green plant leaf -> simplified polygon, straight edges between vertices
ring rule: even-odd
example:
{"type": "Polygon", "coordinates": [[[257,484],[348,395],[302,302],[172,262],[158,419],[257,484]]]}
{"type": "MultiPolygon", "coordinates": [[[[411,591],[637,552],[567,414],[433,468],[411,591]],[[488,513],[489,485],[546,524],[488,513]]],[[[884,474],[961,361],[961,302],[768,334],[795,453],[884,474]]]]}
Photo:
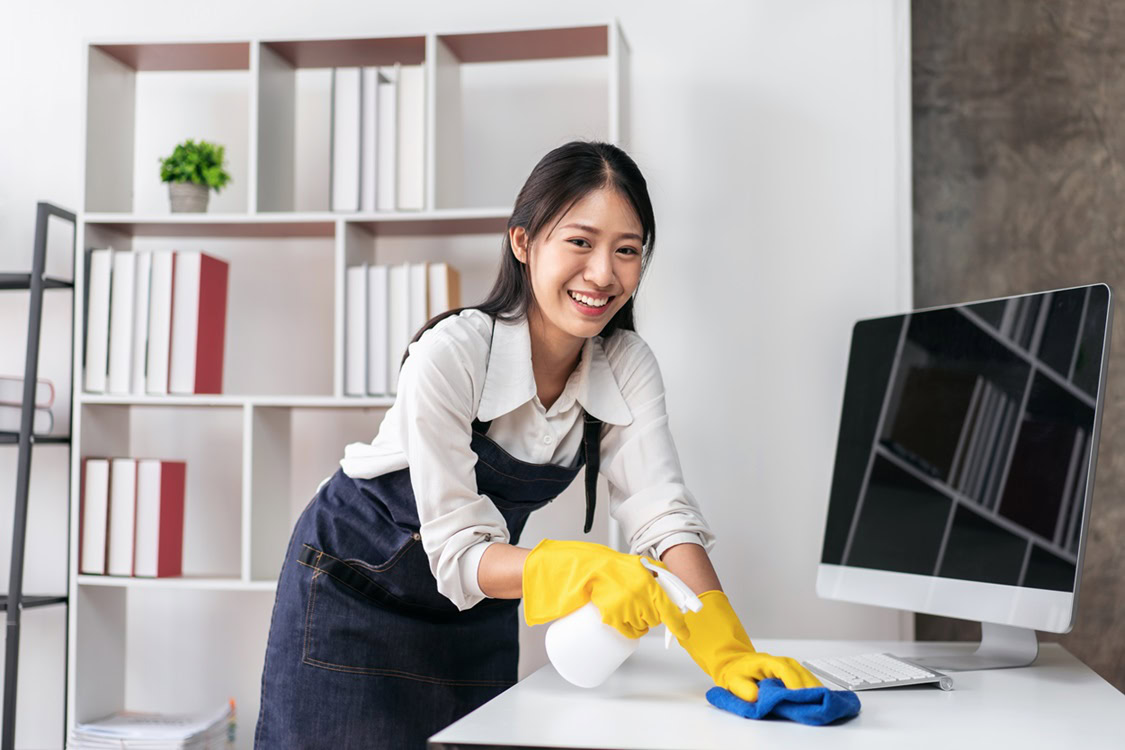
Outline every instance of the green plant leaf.
{"type": "Polygon", "coordinates": [[[188,139],[174,147],[171,155],[160,160],[160,174],[162,182],[188,182],[205,186],[218,191],[230,182],[232,178],[225,168],[225,146],[202,140],[188,139]]]}

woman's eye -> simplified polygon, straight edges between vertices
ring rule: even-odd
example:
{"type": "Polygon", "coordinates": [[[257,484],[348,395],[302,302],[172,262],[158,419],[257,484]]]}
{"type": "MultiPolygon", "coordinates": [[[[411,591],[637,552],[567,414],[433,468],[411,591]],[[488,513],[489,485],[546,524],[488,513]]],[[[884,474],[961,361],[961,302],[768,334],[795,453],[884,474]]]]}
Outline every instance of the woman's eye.
{"type": "Polygon", "coordinates": [[[590,247],[589,243],[583,239],[572,239],[568,241],[579,247],[590,247]]]}
{"type": "Polygon", "coordinates": [[[623,247],[618,250],[627,253],[625,254],[635,255],[639,254],[635,248],[629,247],[623,247]]]}

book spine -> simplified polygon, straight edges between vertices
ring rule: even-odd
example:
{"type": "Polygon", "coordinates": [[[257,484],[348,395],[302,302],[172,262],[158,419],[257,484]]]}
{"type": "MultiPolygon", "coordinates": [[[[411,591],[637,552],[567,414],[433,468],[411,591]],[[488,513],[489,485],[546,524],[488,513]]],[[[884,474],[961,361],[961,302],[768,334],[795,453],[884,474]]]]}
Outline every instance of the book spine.
{"type": "Polygon", "coordinates": [[[226,321],[226,315],[228,303],[229,263],[202,253],[200,261],[200,289],[199,294],[197,350],[195,360],[195,394],[220,394],[222,390],[226,321]]]}
{"type": "Polygon", "coordinates": [[[182,575],[184,503],[186,487],[186,463],[177,461],[162,461],[160,497],[157,577],[176,577],[182,575]]]}

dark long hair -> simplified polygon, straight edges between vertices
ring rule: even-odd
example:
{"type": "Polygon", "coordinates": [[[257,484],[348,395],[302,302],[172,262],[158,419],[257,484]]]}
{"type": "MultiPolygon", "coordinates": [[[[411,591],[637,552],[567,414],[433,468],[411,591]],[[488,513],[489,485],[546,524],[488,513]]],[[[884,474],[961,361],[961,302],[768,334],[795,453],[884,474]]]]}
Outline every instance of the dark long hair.
{"type": "MultiPolygon", "coordinates": [[[[588,194],[602,188],[613,188],[627,199],[634,209],[642,227],[642,278],[650,262],[655,243],[655,218],[645,179],[634,161],[620,147],[602,142],[572,141],[549,152],[535,166],[518,195],[503,238],[499,274],[484,302],[471,306],[501,320],[517,320],[526,316],[533,299],[529,265],[520,262],[513,253],[510,240],[511,228],[522,227],[531,240],[536,239],[552,220],[558,221],[569,208],[588,194]]],[[[601,335],[608,339],[617,329],[634,330],[634,300],[632,296],[605,326],[601,335]]],[[[469,307],[461,307],[438,315],[428,321],[410,341],[415,342],[428,330],[445,318],[458,314],[469,307]]],[[[404,363],[409,353],[409,348],[402,357],[404,363]]]]}

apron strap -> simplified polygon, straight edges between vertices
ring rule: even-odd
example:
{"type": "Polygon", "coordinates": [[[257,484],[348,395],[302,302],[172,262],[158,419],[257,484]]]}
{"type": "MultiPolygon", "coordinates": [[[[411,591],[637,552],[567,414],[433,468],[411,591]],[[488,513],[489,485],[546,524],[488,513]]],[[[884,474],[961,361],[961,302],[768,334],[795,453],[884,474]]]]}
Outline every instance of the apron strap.
{"type": "MultiPolygon", "coordinates": [[[[585,515],[584,533],[591,532],[596,504],[596,491],[599,468],[600,450],[600,442],[602,422],[584,412],[583,449],[585,460],[586,517],[585,515]]],[[[471,429],[483,435],[487,434],[491,421],[482,421],[474,416],[471,429]]],[[[488,358],[486,362],[486,374],[491,361],[491,339],[488,358]]],[[[495,332],[495,316],[492,318],[492,336],[495,332]]]]}
{"type": "Polygon", "coordinates": [[[596,503],[596,491],[600,454],[601,421],[584,413],[584,426],[583,447],[586,465],[585,471],[586,510],[584,533],[588,533],[591,531],[596,503]]]}
{"type": "MultiPolygon", "coordinates": [[[[584,529],[584,533],[591,532],[596,504],[596,493],[600,454],[600,442],[602,422],[584,412],[583,454],[585,458],[585,479],[586,511],[584,529]]],[[[485,422],[475,418],[472,424],[473,430],[483,435],[487,434],[491,421],[485,422]]]]}

